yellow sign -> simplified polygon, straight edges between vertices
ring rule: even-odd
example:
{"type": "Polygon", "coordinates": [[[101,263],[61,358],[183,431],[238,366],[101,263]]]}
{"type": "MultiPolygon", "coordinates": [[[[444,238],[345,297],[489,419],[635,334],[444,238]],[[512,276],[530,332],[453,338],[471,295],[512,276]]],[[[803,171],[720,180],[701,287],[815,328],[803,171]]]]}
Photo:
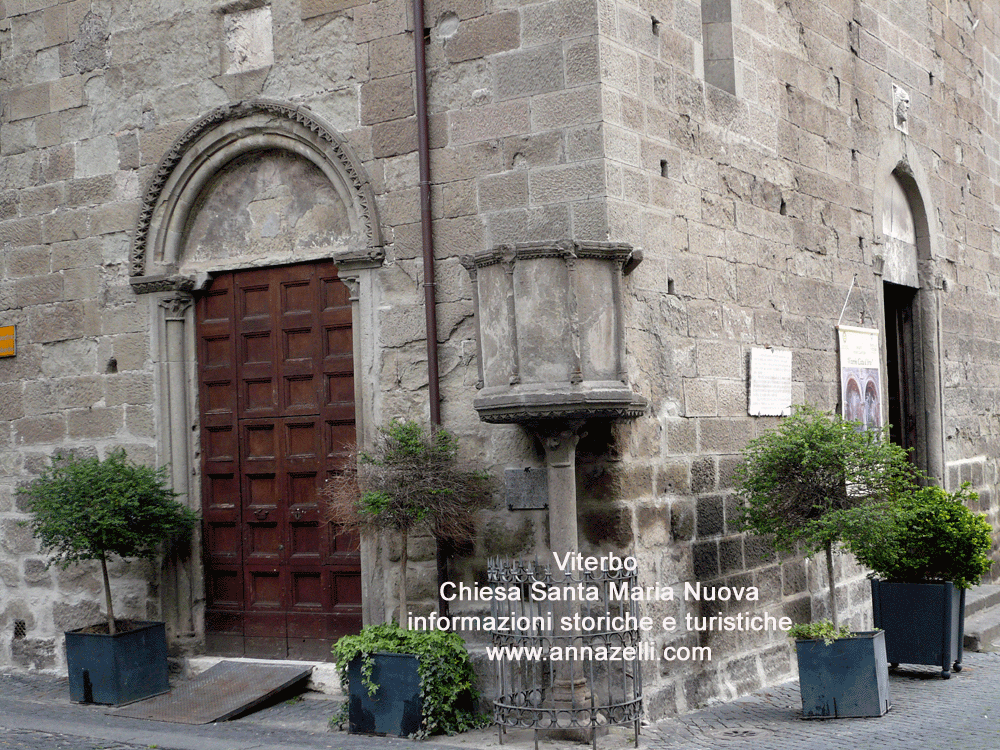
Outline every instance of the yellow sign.
{"type": "Polygon", "coordinates": [[[16,337],[15,332],[16,328],[13,324],[8,326],[0,326],[0,357],[13,357],[16,353],[16,337]]]}

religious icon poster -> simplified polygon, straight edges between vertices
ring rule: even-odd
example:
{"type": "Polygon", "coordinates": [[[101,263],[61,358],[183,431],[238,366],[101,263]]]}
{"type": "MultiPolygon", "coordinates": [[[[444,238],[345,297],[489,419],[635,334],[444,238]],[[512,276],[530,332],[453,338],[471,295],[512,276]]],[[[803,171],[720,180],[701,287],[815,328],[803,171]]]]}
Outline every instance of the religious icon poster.
{"type": "Polygon", "coordinates": [[[882,392],[880,374],[879,330],[838,325],[838,335],[840,354],[842,416],[847,420],[860,422],[867,429],[879,429],[882,424],[882,392]]]}

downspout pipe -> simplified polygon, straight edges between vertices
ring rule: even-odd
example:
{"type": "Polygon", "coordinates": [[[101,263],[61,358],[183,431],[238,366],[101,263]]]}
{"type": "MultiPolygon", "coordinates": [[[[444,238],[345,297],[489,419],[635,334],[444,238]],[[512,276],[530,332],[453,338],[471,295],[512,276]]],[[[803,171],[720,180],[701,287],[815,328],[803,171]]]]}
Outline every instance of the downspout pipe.
{"type": "Polygon", "coordinates": [[[432,225],[431,200],[429,126],[427,104],[427,84],[424,37],[424,0],[412,0],[414,24],[414,36],[416,107],[419,171],[420,204],[425,308],[428,369],[428,391],[431,426],[437,427],[441,425],[436,304],[436,290],[432,225]]]}
{"type": "MultiPolygon", "coordinates": [[[[428,381],[429,415],[432,430],[441,425],[440,402],[440,386],[436,306],[436,290],[431,202],[429,124],[427,104],[427,82],[424,35],[424,0],[412,0],[412,12],[414,24],[413,36],[415,63],[415,83],[420,207],[424,288],[428,381]]],[[[448,574],[446,545],[440,540],[436,540],[436,562],[438,587],[438,612],[443,617],[448,615],[448,603],[440,595],[441,584],[447,580],[448,574]]]]}

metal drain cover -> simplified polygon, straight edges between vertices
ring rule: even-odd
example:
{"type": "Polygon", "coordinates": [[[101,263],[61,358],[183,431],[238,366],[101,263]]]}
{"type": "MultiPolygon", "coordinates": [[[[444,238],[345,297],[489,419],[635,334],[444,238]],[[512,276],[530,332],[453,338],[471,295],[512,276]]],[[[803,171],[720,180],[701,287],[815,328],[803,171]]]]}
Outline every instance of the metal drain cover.
{"type": "Polygon", "coordinates": [[[714,729],[705,731],[704,735],[710,737],[714,740],[720,742],[739,742],[768,739],[775,734],[772,730],[755,727],[739,727],[737,728],[730,728],[714,729]]]}

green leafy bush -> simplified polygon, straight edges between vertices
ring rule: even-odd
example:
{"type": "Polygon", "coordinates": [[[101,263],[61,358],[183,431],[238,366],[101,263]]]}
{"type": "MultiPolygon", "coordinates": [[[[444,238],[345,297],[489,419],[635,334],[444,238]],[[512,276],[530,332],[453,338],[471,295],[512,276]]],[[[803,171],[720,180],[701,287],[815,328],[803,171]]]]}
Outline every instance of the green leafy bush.
{"type": "Polygon", "coordinates": [[[72,564],[94,559],[100,562],[103,574],[109,633],[114,634],[116,630],[106,559],[111,554],[124,558],[154,559],[160,552],[163,544],[182,536],[197,522],[197,515],[177,501],[166,480],[166,466],[156,469],[134,463],[128,459],[123,448],[110,453],[105,459],[56,455],[51,464],[35,480],[17,490],[33,517],[27,524],[41,543],[42,550],[50,556],[50,563],[65,568],[72,564]]]}
{"type": "Polygon", "coordinates": [[[776,548],[791,551],[798,542],[808,555],[824,549],[830,583],[830,609],[834,624],[838,624],[833,575],[832,547],[840,538],[840,527],[823,521],[831,512],[895,499],[915,486],[916,474],[903,449],[889,441],[884,431],[860,429],[860,425],[806,406],[798,406],[791,417],[784,419],[776,430],[761,435],[750,442],[743,453],[744,461],[737,471],[738,493],[745,502],[741,523],[744,530],[772,536],[776,548]]]}
{"type": "Polygon", "coordinates": [[[826,645],[832,644],[834,640],[851,637],[850,629],[846,626],[836,626],[828,619],[812,623],[795,624],[788,632],[789,637],[796,639],[815,640],[822,639],[826,645]]]}
{"type": "Polygon", "coordinates": [[[890,504],[844,511],[829,518],[828,523],[839,530],[847,547],[859,561],[884,580],[902,582],[951,581],[961,589],[977,585],[990,567],[991,528],[984,515],[972,512],[964,503],[976,501],[977,495],[964,485],[952,494],[937,486],[924,487],[890,504]]]}
{"type": "MultiPolygon", "coordinates": [[[[348,664],[359,656],[362,660],[362,680],[370,695],[374,695],[379,687],[371,681],[373,665],[372,654],[378,652],[413,654],[419,658],[418,671],[421,679],[422,725],[419,737],[442,733],[453,734],[484,726],[489,723],[488,717],[477,714],[476,709],[480,698],[472,665],[463,640],[458,634],[439,631],[417,631],[403,630],[394,623],[385,623],[364,628],[359,635],[344,636],[332,647],[343,690],[348,689],[348,664]]],[[[341,716],[338,723],[342,723],[347,717],[341,716]]]]}

